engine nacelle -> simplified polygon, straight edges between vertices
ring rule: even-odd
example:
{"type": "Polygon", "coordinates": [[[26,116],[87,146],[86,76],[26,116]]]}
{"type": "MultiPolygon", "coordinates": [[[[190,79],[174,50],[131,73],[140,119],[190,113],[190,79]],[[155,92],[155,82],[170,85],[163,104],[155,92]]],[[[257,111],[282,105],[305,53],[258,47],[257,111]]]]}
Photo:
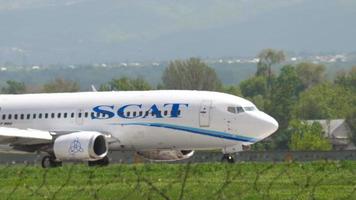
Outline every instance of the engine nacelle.
{"type": "Polygon", "coordinates": [[[147,151],[140,151],[136,153],[146,159],[156,161],[176,161],[186,159],[191,157],[192,155],[193,157],[194,151],[192,150],[151,150],[147,151]]]}
{"type": "Polygon", "coordinates": [[[58,160],[69,160],[88,161],[92,161],[99,160],[103,158],[107,155],[108,151],[108,145],[107,141],[105,137],[102,133],[96,132],[84,131],[79,132],[75,132],[70,134],[62,135],[55,139],[53,149],[55,155],[58,160]]]}

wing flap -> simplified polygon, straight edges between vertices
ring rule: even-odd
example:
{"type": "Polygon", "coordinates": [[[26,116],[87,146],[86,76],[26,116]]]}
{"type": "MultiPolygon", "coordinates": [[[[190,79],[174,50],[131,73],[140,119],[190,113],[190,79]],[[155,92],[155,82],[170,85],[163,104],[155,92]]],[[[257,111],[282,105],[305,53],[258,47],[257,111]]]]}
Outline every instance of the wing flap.
{"type": "Polygon", "coordinates": [[[53,137],[50,132],[46,131],[37,130],[31,129],[22,129],[12,128],[0,127],[0,144],[21,145],[27,145],[44,144],[51,143],[53,138],[53,137]]]}

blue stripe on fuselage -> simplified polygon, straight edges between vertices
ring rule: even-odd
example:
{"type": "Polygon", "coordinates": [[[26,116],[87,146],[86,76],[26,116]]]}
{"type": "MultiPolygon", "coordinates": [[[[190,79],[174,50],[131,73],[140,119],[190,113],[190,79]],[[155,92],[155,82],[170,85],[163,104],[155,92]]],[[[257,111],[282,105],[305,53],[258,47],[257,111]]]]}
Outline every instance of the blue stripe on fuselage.
{"type": "Polygon", "coordinates": [[[172,124],[158,123],[141,123],[138,122],[134,123],[113,123],[110,125],[116,125],[129,126],[127,125],[146,126],[157,127],[171,129],[176,130],[189,132],[198,134],[210,136],[220,138],[245,142],[255,142],[258,140],[257,139],[249,137],[237,135],[229,133],[211,130],[204,129],[191,127],[176,125],[172,124]]]}

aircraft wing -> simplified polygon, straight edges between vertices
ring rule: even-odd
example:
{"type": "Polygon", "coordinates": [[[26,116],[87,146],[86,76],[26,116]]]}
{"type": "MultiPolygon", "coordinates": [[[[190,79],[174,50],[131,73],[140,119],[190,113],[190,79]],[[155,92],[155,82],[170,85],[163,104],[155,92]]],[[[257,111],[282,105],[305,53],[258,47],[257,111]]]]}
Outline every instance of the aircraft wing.
{"type": "Polygon", "coordinates": [[[33,145],[48,144],[52,142],[53,137],[50,132],[46,131],[37,130],[31,129],[22,129],[12,128],[0,127],[0,145],[22,146],[33,145]]]}

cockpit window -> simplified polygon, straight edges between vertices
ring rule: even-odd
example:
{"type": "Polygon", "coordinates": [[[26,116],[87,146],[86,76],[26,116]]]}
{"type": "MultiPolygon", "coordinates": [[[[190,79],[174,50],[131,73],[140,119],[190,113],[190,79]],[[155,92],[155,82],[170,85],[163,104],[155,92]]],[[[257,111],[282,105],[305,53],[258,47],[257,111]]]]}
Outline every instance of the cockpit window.
{"type": "Polygon", "coordinates": [[[227,111],[228,109],[228,112],[232,113],[236,113],[236,111],[235,107],[228,107],[227,111]]]}
{"type": "Polygon", "coordinates": [[[249,107],[244,107],[244,110],[247,111],[254,111],[257,109],[255,107],[251,106],[249,107]]]}
{"type": "Polygon", "coordinates": [[[240,113],[244,112],[244,109],[241,107],[234,107],[230,106],[232,107],[228,107],[227,111],[231,113],[237,114],[240,113]]]}
{"type": "Polygon", "coordinates": [[[244,110],[242,107],[236,107],[237,109],[237,113],[241,113],[245,111],[244,110]]]}

